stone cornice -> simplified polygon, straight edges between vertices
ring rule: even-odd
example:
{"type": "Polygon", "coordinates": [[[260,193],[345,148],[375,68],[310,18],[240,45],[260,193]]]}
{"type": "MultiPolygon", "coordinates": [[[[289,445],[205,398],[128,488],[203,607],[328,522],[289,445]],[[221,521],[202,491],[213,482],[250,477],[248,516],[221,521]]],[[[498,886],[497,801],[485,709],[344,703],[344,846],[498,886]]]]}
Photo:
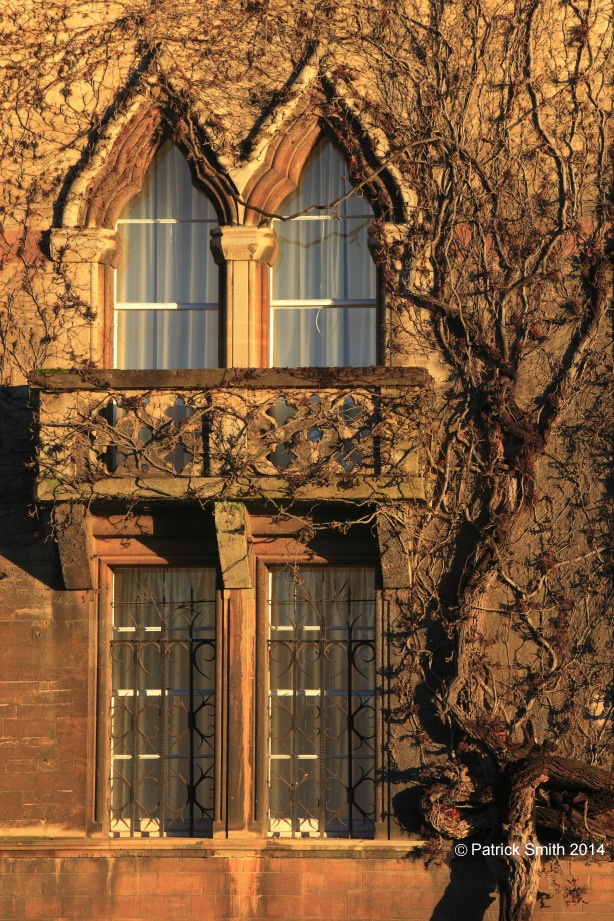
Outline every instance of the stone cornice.
{"type": "Polygon", "coordinates": [[[246,368],[179,370],[135,370],[93,369],[85,371],[56,369],[34,371],[29,376],[30,385],[35,389],[49,392],[66,391],[124,389],[128,390],[191,389],[205,390],[216,389],[256,389],[286,387],[311,389],[317,387],[426,387],[431,379],[427,370],[419,367],[395,367],[372,366],[366,367],[318,368],[246,368]]]}

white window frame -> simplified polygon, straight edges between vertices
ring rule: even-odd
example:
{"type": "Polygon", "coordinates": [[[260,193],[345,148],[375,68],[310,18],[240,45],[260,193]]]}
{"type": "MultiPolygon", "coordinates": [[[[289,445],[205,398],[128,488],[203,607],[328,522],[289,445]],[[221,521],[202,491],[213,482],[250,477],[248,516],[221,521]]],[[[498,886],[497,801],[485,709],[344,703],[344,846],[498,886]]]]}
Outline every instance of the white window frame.
{"type": "MultiPolygon", "coordinates": [[[[118,355],[118,324],[116,320],[116,313],[121,310],[131,311],[148,310],[215,310],[221,313],[221,305],[219,301],[215,303],[199,302],[122,302],[117,299],[118,268],[114,272],[114,293],[113,300],[114,304],[113,323],[113,367],[117,367],[118,355]]],[[[121,231],[121,225],[192,224],[210,225],[213,229],[220,225],[217,219],[168,219],[118,219],[115,229],[121,231]]]]}

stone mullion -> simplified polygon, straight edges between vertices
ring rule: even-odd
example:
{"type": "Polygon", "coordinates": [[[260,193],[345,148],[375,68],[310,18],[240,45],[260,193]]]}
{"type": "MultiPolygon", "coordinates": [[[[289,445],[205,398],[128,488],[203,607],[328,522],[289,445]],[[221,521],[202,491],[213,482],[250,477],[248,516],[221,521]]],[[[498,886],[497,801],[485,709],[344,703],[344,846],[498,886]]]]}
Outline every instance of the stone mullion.
{"type": "Polygon", "coordinates": [[[62,227],[52,229],[49,233],[48,247],[50,259],[61,265],[66,276],[76,291],[80,292],[84,300],[88,300],[92,318],[89,323],[88,360],[95,366],[112,362],[112,343],[106,342],[111,290],[111,269],[117,268],[121,261],[123,249],[123,237],[118,231],[101,227],[62,227]]]}
{"type": "Polygon", "coordinates": [[[253,833],[255,756],[252,735],[255,717],[254,689],[255,685],[254,663],[255,655],[256,609],[248,549],[248,517],[244,504],[239,502],[216,502],[214,514],[223,586],[223,605],[221,681],[224,700],[222,721],[219,725],[218,738],[222,740],[222,752],[220,760],[221,776],[217,782],[222,793],[220,815],[214,830],[215,836],[240,837],[253,833]]]}
{"type": "Polygon", "coordinates": [[[223,226],[212,232],[211,247],[216,263],[221,266],[224,276],[222,288],[225,292],[225,304],[221,306],[225,313],[225,319],[221,326],[225,331],[222,344],[222,359],[225,367],[261,367],[265,353],[264,340],[268,326],[264,313],[268,308],[268,304],[264,304],[262,294],[267,288],[263,276],[274,261],[277,250],[276,235],[273,229],[241,226],[223,226]]]}

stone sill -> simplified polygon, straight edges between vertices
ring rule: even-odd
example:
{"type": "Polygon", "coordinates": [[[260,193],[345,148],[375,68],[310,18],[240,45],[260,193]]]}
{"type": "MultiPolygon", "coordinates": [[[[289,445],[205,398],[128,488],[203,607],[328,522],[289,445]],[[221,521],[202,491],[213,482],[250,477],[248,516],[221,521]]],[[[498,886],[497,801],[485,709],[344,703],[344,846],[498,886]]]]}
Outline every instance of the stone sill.
{"type": "Polygon", "coordinates": [[[222,477],[192,477],[188,476],[146,477],[107,477],[87,483],[61,483],[54,479],[39,479],[36,489],[36,501],[44,503],[123,499],[163,500],[176,499],[197,501],[203,499],[236,500],[263,499],[279,500],[289,498],[307,501],[326,500],[374,502],[425,498],[424,480],[420,475],[408,476],[395,475],[374,477],[346,475],[323,485],[307,482],[299,485],[290,478],[253,476],[248,482],[233,482],[222,477]]]}
{"type": "Polygon", "coordinates": [[[319,839],[189,839],[153,839],[69,838],[40,838],[30,836],[0,839],[0,858],[69,857],[93,857],[104,858],[125,856],[138,857],[161,856],[172,858],[190,857],[215,858],[247,857],[270,858],[301,858],[305,857],[371,859],[390,859],[417,858],[424,844],[422,840],[349,840],[329,839],[324,842],[319,839]]]}
{"type": "Polygon", "coordinates": [[[159,390],[164,389],[185,390],[306,388],[381,387],[424,387],[431,381],[428,372],[424,368],[371,366],[367,367],[316,368],[245,368],[190,370],[112,370],[96,369],[85,371],[51,369],[34,371],[29,376],[30,385],[35,389],[49,392],[99,390],[159,390]]]}

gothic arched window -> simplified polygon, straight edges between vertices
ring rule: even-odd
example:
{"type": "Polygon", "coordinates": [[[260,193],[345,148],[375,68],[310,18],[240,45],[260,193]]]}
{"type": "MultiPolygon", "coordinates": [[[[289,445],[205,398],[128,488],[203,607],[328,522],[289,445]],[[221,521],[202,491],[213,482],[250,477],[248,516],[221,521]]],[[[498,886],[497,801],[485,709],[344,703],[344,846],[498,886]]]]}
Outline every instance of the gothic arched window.
{"type": "Polygon", "coordinates": [[[218,224],[215,209],[207,197],[193,185],[188,164],[178,149],[168,140],[157,152],[146,174],[142,189],[123,210],[117,224],[125,239],[124,257],[116,275],[114,366],[123,369],[209,368],[219,365],[218,306],[218,270],[210,251],[210,230],[218,224]]]}
{"type": "MultiPolygon", "coordinates": [[[[274,221],[279,247],[279,257],[272,272],[271,329],[271,365],[294,367],[323,366],[367,366],[377,363],[376,270],[367,246],[368,227],[374,216],[370,205],[357,192],[328,213],[311,211],[286,222],[274,221]]],[[[298,189],[285,200],[281,210],[287,215],[303,211],[311,206],[329,204],[350,191],[346,164],[331,144],[323,137],[315,146],[306,163],[298,189]]]]}

